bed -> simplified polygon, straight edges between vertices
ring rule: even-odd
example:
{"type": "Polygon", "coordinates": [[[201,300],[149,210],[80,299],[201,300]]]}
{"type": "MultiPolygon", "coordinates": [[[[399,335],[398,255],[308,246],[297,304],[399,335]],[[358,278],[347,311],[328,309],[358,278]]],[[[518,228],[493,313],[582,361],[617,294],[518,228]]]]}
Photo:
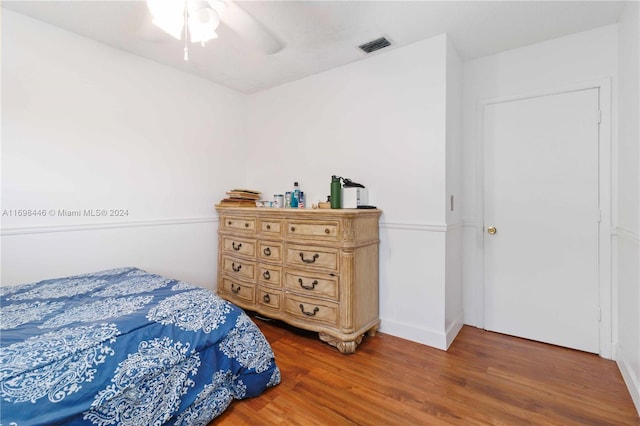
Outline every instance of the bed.
{"type": "Polygon", "coordinates": [[[273,351],[261,332],[244,311],[208,290],[131,267],[0,288],[0,424],[5,425],[83,424],[92,425],[205,425],[225,410],[233,400],[256,396],[280,382],[280,371],[275,363],[273,351]]]}

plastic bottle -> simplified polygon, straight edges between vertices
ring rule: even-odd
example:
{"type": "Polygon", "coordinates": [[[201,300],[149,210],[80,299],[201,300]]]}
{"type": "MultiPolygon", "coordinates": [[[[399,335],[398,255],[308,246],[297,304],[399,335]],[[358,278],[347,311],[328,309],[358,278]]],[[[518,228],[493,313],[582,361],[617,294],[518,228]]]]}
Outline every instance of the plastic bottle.
{"type": "Polygon", "coordinates": [[[300,193],[299,185],[298,182],[294,182],[294,187],[291,196],[291,208],[298,208],[300,193]]]}
{"type": "Polygon", "coordinates": [[[333,209],[337,209],[341,208],[341,188],[340,177],[333,175],[332,177],[330,189],[330,207],[333,209]]]}

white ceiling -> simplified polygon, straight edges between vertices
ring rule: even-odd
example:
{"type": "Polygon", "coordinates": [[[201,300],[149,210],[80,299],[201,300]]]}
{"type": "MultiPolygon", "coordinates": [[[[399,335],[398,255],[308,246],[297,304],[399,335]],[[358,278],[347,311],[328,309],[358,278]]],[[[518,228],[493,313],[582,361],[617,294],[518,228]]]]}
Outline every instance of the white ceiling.
{"type": "Polygon", "coordinates": [[[368,57],[357,46],[382,36],[389,38],[393,45],[370,55],[383,54],[389,50],[447,32],[462,58],[467,60],[616,22],[625,2],[618,1],[274,1],[236,1],[238,5],[258,21],[285,46],[281,51],[269,56],[261,52],[224,24],[224,19],[218,30],[219,38],[202,47],[198,44],[190,44],[190,62],[183,61],[183,43],[168,36],[151,24],[145,1],[5,1],[3,7],[99,41],[114,47],[199,76],[244,93],[252,93],[368,57]]]}

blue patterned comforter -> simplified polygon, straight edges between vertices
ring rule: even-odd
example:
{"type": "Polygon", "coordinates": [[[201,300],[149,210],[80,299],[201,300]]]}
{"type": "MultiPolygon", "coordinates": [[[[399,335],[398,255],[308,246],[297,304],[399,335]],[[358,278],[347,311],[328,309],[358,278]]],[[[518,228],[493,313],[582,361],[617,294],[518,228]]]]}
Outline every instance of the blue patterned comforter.
{"type": "Polygon", "coordinates": [[[204,425],[225,410],[232,400],[255,396],[280,382],[280,373],[270,346],[258,328],[242,310],[207,290],[131,267],[11,287],[0,287],[0,424],[5,425],[83,424],[108,425],[204,425]]]}

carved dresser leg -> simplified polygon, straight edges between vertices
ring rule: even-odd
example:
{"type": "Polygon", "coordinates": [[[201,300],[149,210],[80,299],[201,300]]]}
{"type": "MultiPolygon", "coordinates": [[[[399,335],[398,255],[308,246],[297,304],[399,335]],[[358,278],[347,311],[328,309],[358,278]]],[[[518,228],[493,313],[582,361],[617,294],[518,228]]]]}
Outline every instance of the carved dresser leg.
{"type": "Polygon", "coordinates": [[[355,340],[349,341],[344,341],[337,338],[328,334],[320,332],[319,335],[319,339],[337,348],[341,353],[346,354],[351,354],[355,352],[357,347],[361,342],[363,338],[363,335],[358,336],[355,340]]]}

